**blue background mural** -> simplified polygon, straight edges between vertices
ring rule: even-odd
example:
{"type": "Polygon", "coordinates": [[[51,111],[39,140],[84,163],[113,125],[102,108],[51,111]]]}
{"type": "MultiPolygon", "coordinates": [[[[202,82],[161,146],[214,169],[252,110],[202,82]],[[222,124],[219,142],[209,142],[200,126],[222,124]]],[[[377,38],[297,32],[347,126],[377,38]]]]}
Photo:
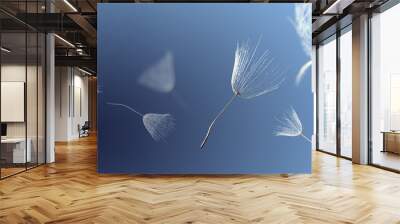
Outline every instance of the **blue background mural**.
{"type": "Polygon", "coordinates": [[[292,106],[297,112],[302,122],[305,136],[311,138],[313,126],[313,105],[311,87],[311,72],[309,68],[299,86],[295,84],[295,77],[298,70],[303,64],[310,60],[310,56],[304,53],[302,44],[290,20],[294,18],[294,4],[98,4],[98,122],[98,172],[105,173],[211,174],[238,173],[262,174],[267,173],[308,173],[311,169],[311,144],[301,137],[282,137],[273,135],[278,124],[276,118],[292,106]],[[232,97],[231,78],[237,43],[249,39],[255,42],[262,36],[257,52],[261,53],[267,49],[271,51],[277,62],[285,72],[285,81],[277,91],[250,99],[236,99],[217,122],[214,130],[203,150],[200,149],[200,144],[211,121],[229,98],[232,97]],[[166,93],[157,92],[138,84],[139,77],[152,65],[167,54],[172,54],[176,81],[174,91],[166,93]],[[176,128],[165,140],[155,141],[144,128],[142,118],[138,115],[124,108],[107,104],[107,102],[116,102],[128,105],[141,113],[169,113],[175,117],[176,128]]]}

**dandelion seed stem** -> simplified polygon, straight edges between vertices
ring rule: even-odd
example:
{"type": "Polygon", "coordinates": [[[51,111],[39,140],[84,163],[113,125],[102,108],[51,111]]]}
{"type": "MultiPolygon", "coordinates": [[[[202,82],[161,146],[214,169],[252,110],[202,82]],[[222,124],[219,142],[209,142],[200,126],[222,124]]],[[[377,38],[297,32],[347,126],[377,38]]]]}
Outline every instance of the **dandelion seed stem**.
{"type": "Polygon", "coordinates": [[[107,104],[115,106],[120,106],[125,108],[133,112],[142,117],[145,116],[131,107],[124,104],[109,102],[107,104]]]}
{"type": "Polygon", "coordinates": [[[202,149],[206,143],[209,137],[210,133],[214,126],[216,121],[226,110],[236,97],[237,95],[238,97],[239,93],[235,93],[230,99],[224,106],[211,123],[208,128],[208,130],[201,144],[200,148],[202,149]]]}
{"type": "Polygon", "coordinates": [[[312,143],[312,141],[302,133],[300,135],[309,142],[312,143]]]}

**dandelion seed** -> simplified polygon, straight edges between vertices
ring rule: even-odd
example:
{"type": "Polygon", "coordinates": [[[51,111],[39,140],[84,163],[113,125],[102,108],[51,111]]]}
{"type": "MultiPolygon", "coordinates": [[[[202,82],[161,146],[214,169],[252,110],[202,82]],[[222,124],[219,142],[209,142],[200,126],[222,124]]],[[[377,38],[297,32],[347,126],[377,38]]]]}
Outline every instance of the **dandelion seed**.
{"type": "Polygon", "coordinates": [[[143,116],[143,122],[146,129],[150,134],[154,140],[159,141],[168,137],[169,133],[172,132],[175,127],[175,120],[172,115],[168,114],[160,114],[148,113],[143,116]]]}
{"type": "Polygon", "coordinates": [[[123,107],[133,112],[141,117],[145,128],[147,131],[155,141],[165,140],[174,129],[175,127],[175,121],[174,117],[170,114],[162,114],[150,113],[142,114],[131,107],[124,104],[109,102],[107,104],[115,106],[118,106],[123,107]]]}
{"type": "Polygon", "coordinates": [[[173,98],[183,109],[188,107],[183,98],[175,89],[176,84],[176,80],[174,64],[174,58],[172,52],[167,52],[160,60],[151,66],[146,70],[143,73],[137,80],[138,84],[147,88],[153,91],[166,94],[170,94],[173,98]]]}
{"type": "Polygon", "coordinates": [[[157,92],[164,93],[168,93],[172,91],[175,87],[175,76],[174,61],[173,56],[171,52],[167,52],[164,57],[163,57],[156,63],[143,72],[143,74],[138,78],[137,82],[141,85],[150,89],[157,92]]]}
{"type": "Polygon", "coordinates": [[[300,136],[307,140],[307,141],[311,142],[311,140],[303,134],[303,129],[302,124],[295,110],[291,107],[290,106],[290,110],[285,112],[281,118],[280,118],[276,120],[280,123],[275,132],[276,137],[277,136],[282,136],[295,137],[300,136]]]}
{"type": "Polygon", "coordinates": [[[291,21],[299,37],[300,37],[304,52],[311,57],[312,52],[311,41],[312,37],[311,32],[311,7],[307,4],[295,4],[294,17],[294,22],[292,19],[291,21]]]}
{"type": "MultiPolygon", "coordinates": [[[[311,40],[312,38],[311,31],[311,7],[307,4],[295,4],[294,19],[294,21],[290,20],[294,27],[301,41],[303,48],[304,51],[310,58],[312,54],[311,40]]],[[[311,60],[307,62],[302,66],[297,74],[296,79],[296,85],[299,85],[304,75],[308,68],[311,68],[312,62],[311,60]]]]}
{"type": "Polygon", "coordinates": [[[216,121],[226,110],[236,97],[240,97],[246,99],[250,99],[273,91],[279,88],[280,85],[283,81],[283,74],[280,70],[270,52],[271,51],[266,51],[256,58],[256,53],[261,37],[255,46],[251,45],[249,40],[240,44],[239,42],[236,50],[231,82],[232,90],[234,94],[217,115],[211,123],[203,140],[200,147],[203,148],[207,141],[216,121]]]}
{"type": "Polygon", "coordinates": [[[308,69],[311,68],[312,64],[312,61],[309,61],[303,65],[300,69],[296,76],[296,80],[295,81],[296,85],[299,85],[305,74],[308,69]]]}

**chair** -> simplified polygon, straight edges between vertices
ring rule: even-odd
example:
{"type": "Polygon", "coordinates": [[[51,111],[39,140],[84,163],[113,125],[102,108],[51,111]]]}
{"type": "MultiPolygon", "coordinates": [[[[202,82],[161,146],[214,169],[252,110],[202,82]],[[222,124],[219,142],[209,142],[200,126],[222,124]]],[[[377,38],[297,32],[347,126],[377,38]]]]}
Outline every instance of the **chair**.
{"type": "Polygon", "coordinates": [[[85,122],[82,126],[78,125],[79,138],[84,137],[85,137],[89,136],[89,132],[90,128],[89,121],[85,121],[85,122]]]}

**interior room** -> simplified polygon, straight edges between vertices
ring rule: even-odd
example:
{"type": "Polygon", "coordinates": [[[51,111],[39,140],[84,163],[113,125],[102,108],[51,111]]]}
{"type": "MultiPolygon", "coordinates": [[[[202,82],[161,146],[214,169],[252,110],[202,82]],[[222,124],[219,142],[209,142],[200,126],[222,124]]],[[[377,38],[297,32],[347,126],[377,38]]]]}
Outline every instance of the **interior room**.
{"type": "Polygon", "coordinates": [[[0,155],[0,223],[386,223],[400,223],[400,66],[398,53],[400,49],[400,4],[398,0],[340,0],[198,1],[136,0],[1,0],[0,5],[0,115],[1,134],[0,155]]]}

